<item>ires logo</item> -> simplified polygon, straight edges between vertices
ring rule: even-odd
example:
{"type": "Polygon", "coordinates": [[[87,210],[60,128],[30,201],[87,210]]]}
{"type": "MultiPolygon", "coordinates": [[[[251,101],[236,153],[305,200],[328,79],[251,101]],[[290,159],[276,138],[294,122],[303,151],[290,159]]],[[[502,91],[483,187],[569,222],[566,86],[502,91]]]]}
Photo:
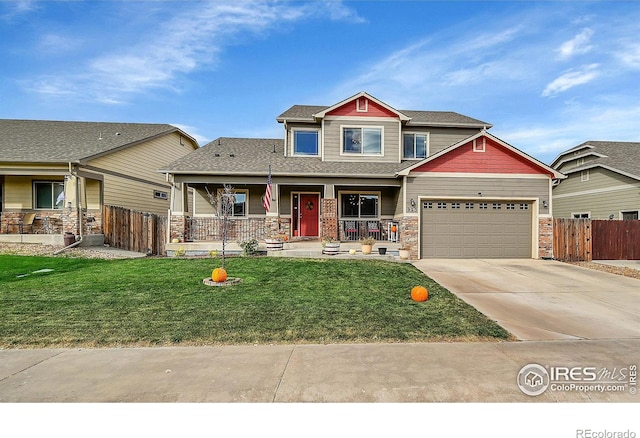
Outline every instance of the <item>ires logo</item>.
{"type": "Polygon", "coordinates": [[[591,366],[576,366],[572,367],[562,366],[544,366],[537,364],[528,364],[521,368],[517,378],[517,384],[523,393],[530,396],[540,395],[548,390],[555,391],[600,392],[628,392],[633,395],[637,390],[637,366],[619,367],[612,368],[591,366]]]}

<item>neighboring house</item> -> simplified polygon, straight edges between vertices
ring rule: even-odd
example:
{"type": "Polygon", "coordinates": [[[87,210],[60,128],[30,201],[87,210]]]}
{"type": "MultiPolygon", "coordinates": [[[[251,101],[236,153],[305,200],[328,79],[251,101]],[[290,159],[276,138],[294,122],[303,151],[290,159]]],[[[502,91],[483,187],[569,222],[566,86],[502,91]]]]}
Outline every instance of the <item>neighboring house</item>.
{"type": "Polygon", "coordinates": [[[113,123],[20,120],[0,120],[0,241],[49,241],[61,243],[64,231],[87,237],[87,241],[99,242],[102,231],[102,207],[106,204],[166,215],[168,210],[170,185],[164,176],[156,171],[162,166],[198,148],[196,140],[174,126],[162,124],[113,123]],[[87,235],[96,235],[91,240],[87,235]]]}
{"type": "Polygon", "coordinates": [[[173,184],[171,204],[171,238],[183,242],[220,240],[220,224],[207,195],[219,194],[223,184],[232,184],[236,194],[230,230],[231,240],[280,234],[292,239],[332,237],[344,241],[370,236],[382,241],[395,240],[412,247],[412,257],[551,257],[551,181],[563,175],[488,133],[489,123],[451,112],[397,110],[363,91],[331,106],[293,106],[276,118],[284,127],[284,139],[220,138],[162,168],[173,184]],[[269,169],[272,177],[270,207],[267,213],[263,204],[269,169]]]}
{"type": "Polygon", "coordinates": [[[634,142],[587,141],[560,154],[552,163],[552,167],[567,175],[567,178],[553,188],[554,217],[581,218],[627,220],[639,220],[640,202],[640,143],[634,142]]]}

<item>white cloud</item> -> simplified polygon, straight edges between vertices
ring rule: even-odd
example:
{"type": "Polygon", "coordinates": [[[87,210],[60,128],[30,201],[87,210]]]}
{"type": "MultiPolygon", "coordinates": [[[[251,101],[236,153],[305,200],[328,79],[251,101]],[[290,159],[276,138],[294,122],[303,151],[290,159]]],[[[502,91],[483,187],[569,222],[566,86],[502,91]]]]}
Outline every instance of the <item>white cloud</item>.
{"type": "Polygon", "coordinates": [[[622,61],[624,65],[630,68],[635,70],[640,69],[640,44],[636,43],[630,43],[624,47],[616,53],[617,57],[622,61]]]}
{"type": "MultiPolygon", "coordinates": [[[[179,90],[179,75],[206,68],[213,69],[220,54],[225,48],[242,40],[279,28],[282,24],[296,22],[306,18],[323,16],[338,20],[361,20],[356,13],[339,2],[305,3],[295,6],[288,2],[268,2],[257,0],[239,1],[181,2],[179,12],[171,17],[167,22],[152,30],[138,29],[140,41],[131,46],[112,48],[108,53],[86,61],[84,65],[74,66],[77,73],[67,72],[57,75],[46,75],[33,80],[29,89],[48,94],[72,93],[76,90],[83,90],[81,98],[109,103],[119,103],[127,99],[127,95],[157,88],[179,90]]],[[[48,44],[55,44],[56,36],[49,36],[48,44]]]]}
{"type": "Polygon", "coordinates": [[[554,96],[571,88],[580,85],[590,82],[599,76],[598,68],[599,64],[590,64],[579,69],[573,69],[566,72],[548,84],[541,94],[545,97],[554,96]]]}
{"type": "Polygon", "coordinates": [[[563,43],[558,49],[559,55],[561,59],[567,59],[575,55],[584,54],[592,50],[593,46],[589,44],[594,32],[591,28],[585,28],[573,38],[563,43]]]}

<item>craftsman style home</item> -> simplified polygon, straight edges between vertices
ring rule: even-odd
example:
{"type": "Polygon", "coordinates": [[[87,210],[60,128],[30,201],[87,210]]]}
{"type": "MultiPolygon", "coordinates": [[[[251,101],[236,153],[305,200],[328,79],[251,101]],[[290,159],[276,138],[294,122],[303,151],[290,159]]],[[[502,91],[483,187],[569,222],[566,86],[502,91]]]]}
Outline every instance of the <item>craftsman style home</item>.
{"type": "Polygon", "coordinates": [[[21,120],[0,120],[0,241],[62,244],[65,231],[84,237],[85,243],[101,244],[103,240],[102,229],[102,208],[105,204],[167,215],[170,186],[163,175],[156,171],[159,167],[198,148],[197,141],[174,126],[162,124],[111,123],[21,120]]]}
{"type": "Polygon", "coordinates": [[[382,241],[394,240],[411,249],[413,258],[436,257],[551,257],[551,193],[552,183],[563,175],[489,133],[491,124],[453,112],[398,110],[364,91],[330,106],[294,105],[275,119],[283,126],[283,139],[220,138],[161,168],[171,183],[171,238],[184,243],[220,239],[220,227],[210,197],[217,195],[226,183],[235,190],[230,239],[246,236],[263,238],[276,233],[292,240],[328,237],[345,241],[369,237],[382,241]],[[270,200],[263,199],[268,178],[270,182],[270,200]]]}
{"type": "Polygon", "coordinates": [[[634,142],[588,141],[560,154],[552,163],[552,167],[568,176],[553,188],[554,213],[556,217],[625,220],[638,220],[640,209],[640,143],[634,142]]]}

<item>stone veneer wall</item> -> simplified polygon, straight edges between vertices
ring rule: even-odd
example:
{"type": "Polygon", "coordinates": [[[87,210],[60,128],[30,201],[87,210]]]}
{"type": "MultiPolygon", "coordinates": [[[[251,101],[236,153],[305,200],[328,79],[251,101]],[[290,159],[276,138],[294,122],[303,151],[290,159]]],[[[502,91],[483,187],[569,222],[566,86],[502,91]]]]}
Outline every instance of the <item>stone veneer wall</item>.
{"type": "Polygon", "coordinates": [[[402,247],[410,246],[410,259],[414,260],[418,258],[419,249],[418,246],[418,228],[419,218],[416,216],[405,216],[400,221],[400,227],[399,236],[402,247]]]}
{"type": "Polygon", "coordinates": [[[338,200],[335,198],[323,198],[321,201],[321,216],[320,223],[321,221],[320,237],[321,239],[330,238],[338,241],[338,200]]]}
{"type": "Polygon", "coordinates": [[[170,241],[177,238],[179,242],[185,242],[186,229],[187,225],[187,221],[188,217],[181,215],[170,215],[169,219],[170,235],[170,241]]]}
{"type": "Polygon", "coordinates": [[[553,247],[553,242],[554,238],[553,231],[553,218],[546,217],[544,218],[539,218],[538,245],[538,258],[554,258],[553,247]]]}
{"type": "MultiPolygon", "coordinates": [[[[78,235],[77,213],[75,209],[70,209],[66,208],[61,210],[37,210],[36,217],[31,227],[25,227],[23,231],[26,234],[63,234],[67,231],[78,235]],[[49,218],[48,226],[45,218],[49,218]]],[[[19,224],[26,212],[3,212],[0,223],[0,233],[7,234],[18,234],[20,230],[19,224]]],[[[102,212],[90,212],[88,216],[93,218],[93,222],[83,221],[83,234],[102,234],[102,212]]]]}

